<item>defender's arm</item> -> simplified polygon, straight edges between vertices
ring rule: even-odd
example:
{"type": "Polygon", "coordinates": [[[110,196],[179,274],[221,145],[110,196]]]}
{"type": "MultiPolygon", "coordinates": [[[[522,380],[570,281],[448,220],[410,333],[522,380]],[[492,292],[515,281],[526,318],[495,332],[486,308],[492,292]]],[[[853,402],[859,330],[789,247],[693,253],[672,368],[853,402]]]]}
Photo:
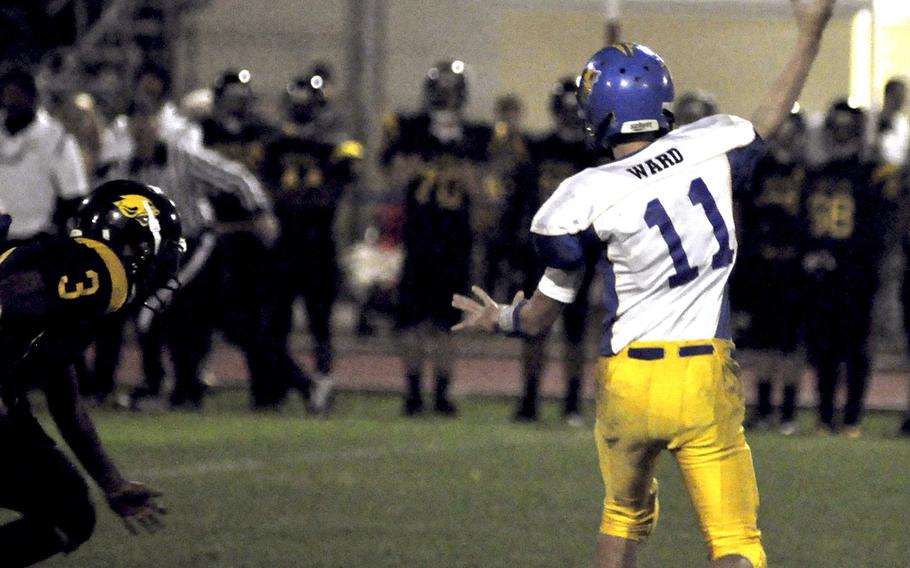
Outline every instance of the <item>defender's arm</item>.
{"type": "Polygon", "coordinates": [[[799,95],[818,52],[823,32],[831,16],[835,0],[815,0],[810,4],[805,4],[800,0],[791,0],[799,33],[796,46],[792,56],[768,92],[764,101],[754,113],[751,120],[759,136],[766,141],[774,137],[799,95]]]}
{"type": "Polygon", "coordinates": [[[155,500],[161,494],[140,483],[126,480],[103,448],[93,423],[82,405],[75,378],[68,372],[59,377],[51,378],[44,387],[51,415],[61,434],[81,464],[104,492],[111,509],[121,517],[127,529],[133,534],[137,534],[140,527],[152,533],[162,526],[160,516],[166,512],[155,500]]]}
{"type": "Polygon", "coordinates": [[[58,377],[51,377],[44,388],[50,413],[62,436],[91,477],[106,494],[114,492],[126,483],[119,470],[103,449],[96,431],[81,402],[76,381],[69,372],[64,372],[58,377]]]}

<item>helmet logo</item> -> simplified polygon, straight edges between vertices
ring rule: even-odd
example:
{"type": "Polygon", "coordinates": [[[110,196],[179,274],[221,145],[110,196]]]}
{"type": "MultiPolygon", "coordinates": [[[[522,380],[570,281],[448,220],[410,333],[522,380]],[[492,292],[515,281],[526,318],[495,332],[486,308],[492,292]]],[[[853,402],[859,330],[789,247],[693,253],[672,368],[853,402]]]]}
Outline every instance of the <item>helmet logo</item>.
{"type": "Polygon", "coordinates": [[[611,48],[615,49],[619,51],[624,55],[628,57],[633,57],[635,48],[635,44],[626,42],[624,43],[616,43],[609,46],[611,48]]]}
{"type": "Polygon", "coordinates": [[[151,202],[148,198],[140,195],[132,194],[122,195],[120,200],[114,203],[121,213],[126,217],[132,219],[136,219],[138,223],[144,227],[149,226],[150,219],[158,216],[160,212],[151,202]]]}
{"type": "Polygon", "coordinates": [[[599,79],[602,73],[602,71],[593,67],[593,65],[589,65],[584,71],[581,78],[581,86],[585,95],[589,97],[595,85],[599,79]]]}

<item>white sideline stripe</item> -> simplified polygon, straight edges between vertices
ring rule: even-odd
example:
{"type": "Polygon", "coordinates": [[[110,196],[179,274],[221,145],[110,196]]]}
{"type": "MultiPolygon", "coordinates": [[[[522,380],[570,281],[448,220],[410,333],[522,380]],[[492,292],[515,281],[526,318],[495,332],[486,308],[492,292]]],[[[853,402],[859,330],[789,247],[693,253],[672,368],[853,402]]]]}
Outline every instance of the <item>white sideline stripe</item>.
{"type": "Polygon", "coordinates": [[[264,461],[253,459],[237,459],[218,461],[206,461],[170,467],[152,468],[136,472],[145,477],[154,479],[198,477],[212,474],[271,469],[277,466],[290,466],[321,463],[336,461],[342,462],[347,461],[369,460],[400,456],[404,457],[495,448],[514,448],[531,444],[539,444],[545,442],[560,442],[564,440],[545,440],[537,438],[519,441],[510,441],[480,442],[455,446],[436,443],[394,449],[379,447],[361,447],[344,450],[303,452],[283,459],[264,461]]]}

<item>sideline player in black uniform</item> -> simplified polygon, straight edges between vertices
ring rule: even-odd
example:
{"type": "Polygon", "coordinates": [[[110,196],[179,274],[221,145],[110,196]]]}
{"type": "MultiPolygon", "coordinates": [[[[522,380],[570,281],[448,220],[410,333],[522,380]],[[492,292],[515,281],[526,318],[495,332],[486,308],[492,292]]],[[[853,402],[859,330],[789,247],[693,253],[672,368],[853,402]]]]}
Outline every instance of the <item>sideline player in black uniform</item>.
{"type": "Polygon", "coordinates": [[[802,362],[797,354],[801,322],[802,293],[798,284],[802,279],[800,259],[803,222],[800,213],[801,197],[807,174],[803,154],[806,130],[802,115],[793,113],[781,127],[776,138],[769,143],[771,152],[757,164],[752,188],[745,201],[740,204],[742,235],[739,255],[742,259],[734,273],[731,289],[735,309],[747,315],[743,333],[736,339],[737,347],[745,349],[753,356],[751,363],[757,370],[757,407],[748,421],[750,427],[769,428],[773,412],[772,399],[775,385],[783,385],[783,396],[780,409],[780,432],[786,435],[796,432],[794,419],[802,362]]]}
{"type": "Polygon", "coordinates": [[[506,266],[512,254],[511,248],[517,236],[501,223],[507,215],[506,206],[517,190],[514,186],[516,174],[529,160],[530,137],[524,132],[521,124],[524,108],[522,101],[514,94],[498,97],[495,103],[493,133],[488,152],[489,164],[483,182],[483,191],[473,203],[474,207],[472,215],[475,237],[475,258],[482,269],[482,279],[485,290],[496,290],[501,284],[506,288],[502,294],[514,293],[515,283],[502,278],[511,272],[506,266]]]}
{"type": "Polygon", "coordinates": [[[275,288],[273,324],[275,338],[286,342],[292,328],[292,304],[299,295],[303,297],[309,326],[315,345],[315,356],[318,373],[312,386],[310,403],[312,408],[325,411],[334,381],[331,376],[334,362],[331,321],[334,304],[338,295],[341,273],[338,267],[335,222],[339,204],[345,193],[356,181],[364,149],[359,142],[347,138],[336,144],[315,138],[310,123],[319,116],[318,110],[327,102],[322,75],[306,75],[296,79],[287,86],[285,101],[286,120],[281,133],[267,144],[261,170],[262,180],[271,193],[282,232],[274,248],[275,288]]]}
{"type": "MultiPolygon", "coordinates": [[[[516,192],[510,202],[508,209],[511,220],[503,223],[505,233],[523,237],[523,242],[512,248],[520,257],[514,262],[525,275],[524,294],[532,294],[545,269],[538,259],[527,236],[532,216],[556,189],[561,181],[595,164],[595,157],[586,147],[582,120],[579,115],[576,79],[566,76],[553,84],[549,109],[555,121],[555,130],[531,144],[531,164],[517,172],[516,192]]],[[[585,360],[584,342],[589,304],[588,299],[590,287],[596,268],[592,265],[587,269],[576,301],[566,307],[562,315],[566,342],[563,358],[566,381],[563,416],[568,424],[581,425],[580,401],[585,360]]],[[[521,421],[535,421],[538,417],[539,381],[544,368],[546,334],[523,339],[522,360],[525,390],[516,410],[515,419],[521,421]]]]}
{"type": "Polygon", "coordinates": [[[884,237],[894,208],[887,205],[887,179],[877,175],[875,164],[862,158],[866,117],[863,111],[841,100],[831,106],[825,120],[825,136],[829,147],[830,161],[809,177],[803,197],[802,207],[807,231],[802,265],[806,275],[806,344],[809,361],[817,372],[819,401],[819,431],[828,432],[835,430],[834,401],[840,364],[845,363],[847,396],[843,418],[844,435],[858,438],[862,433],[860,423],[870,365],[868,340],[871,326],[872,303],[879,283],[879,268],[884,237]]]}
{"type": "Polygon", "coordinates": [[[424,362],[429,356],[433,359],[436,381],[434,410],[438,415],[453,416],[457,410],[448,395],[453,363],[448,329],[459,320],[458,312],[451,307],[451,295],[469,285],[473,239],[471,219],[472,197],[481,190],[481,166],[487,162],[491,131],[489,126],[467,122],[462,115],[467,98],[467,86],[464,62],[456,60],[439,62],[429,70],[424,82],[425,110],[417,115],[392,117],[386,124],[387,143],[381,157],[393,184],[401,183],[405,190],[404,266],[399,289],[399,310],[397,327],[403,334],[402,351],[406,369],[407,391],[404,406],[404,415],[413,416],[422,413],[421,376],[424,362]]]}
{"type": "MultiPolygon", "coordinates": [[[[278,281],[269,260],[273,243],[265,241],[252,225],[252,220],[258,213],[250,210],[237,195],[212,187],[209,195],[219,233],[211,261],[212,267],[209,275],[221,281],[219,300],[212,315],[215,319],[213,325],[221,329],[229,340],[240,348],[251,363],[250,378],[251,407],[259,410],[276,408],[284,401],[291,384],[302,384],[306,379],[283,343],[284,335],[271,336],[274,307],[271,301],[277,290],[278,281]],[[284,375],[295,377],[292,381],[281,379],[284,375]]],[[[213,85],[213,112],[201,121],[203,144],[229,160],[242,164],[252,173],[257,173],[262,166],[266,145],[275,133],[275,129],[254,112],[255,95],[252,88],[252,79],[248,70],[229,69],[222,72],[213,85]]]]}
{"type": "Polygon", "coordinates": [[[82,475],[44,431],[31,412],[27,391],[39,386],[46,395],[48,407],[60,433],[83,467],[103,491],[110,505],[134,534],[139,527],[152,531],[162,526],[159,517],[164,511],[155,500],[160,494],[139,483],[127,481],[102,447],[94,426],[81,405],[76,380],[68,371],[73,361],[93,338],[104,319],[129,308],[158,289],[171,284],[184,248],[179,219],[173,204],[157,189],[123,179],[101,185],[80,206],[72,236],[27,241],[0,256],[0,307],[0,450],[5,459],[0,472],[0,506],[20,512],[23,516],[0,527],[0,562],[5,568],[31,565],[60,552],[72,552],[91,536],[96,516],[82,475]]]}
{"type": "Polygon", "coordinates": [[[200,121],[204,145],[221,154],[228,159],[242,164],[252,172],[257,171],[264,156],[265,143],[275,130],[263,119],[253,112],[254,95],[251,84],[251,77],[248,71],[229,69],[221,73],[213,87],[213,105],[211,114],[200,121]]]}

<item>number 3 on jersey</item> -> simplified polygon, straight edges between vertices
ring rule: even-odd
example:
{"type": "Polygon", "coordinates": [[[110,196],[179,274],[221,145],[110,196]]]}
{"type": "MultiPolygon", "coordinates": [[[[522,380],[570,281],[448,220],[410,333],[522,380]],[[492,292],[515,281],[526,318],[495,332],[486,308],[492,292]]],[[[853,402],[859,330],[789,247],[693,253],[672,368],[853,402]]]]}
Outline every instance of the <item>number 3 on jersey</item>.
{"type": "Polygon", "coordinates": [[[100,289],[98,273],[92,270],[87,270],[85,274],[84,280],[76,280],[72,283],[69,277],[64,275],[60,279],[58,283],[58,294],[60,298],[70,300],[95,294],[100,289]]]}
{"type": "MultiPolygon", "coordinates": [[[[681,286],[695,279],[699,273],[698,268],[690,265],[678,233],[663,206],[657,198],[647,204],[644,218],[649,228],[657,227],[669,249],[676,273],[668,279],[670,288],[681,286]]],[[[702,179],[697,178],[691,182],[688,196],[694,207],[701,205],[707,218],[710,223],[719,246],[719,251],[712,257],[712,268],[717,269],[730,265],[733,261],[734,252],[729,243],[729,231],[713,197],[702,179]]]]}

